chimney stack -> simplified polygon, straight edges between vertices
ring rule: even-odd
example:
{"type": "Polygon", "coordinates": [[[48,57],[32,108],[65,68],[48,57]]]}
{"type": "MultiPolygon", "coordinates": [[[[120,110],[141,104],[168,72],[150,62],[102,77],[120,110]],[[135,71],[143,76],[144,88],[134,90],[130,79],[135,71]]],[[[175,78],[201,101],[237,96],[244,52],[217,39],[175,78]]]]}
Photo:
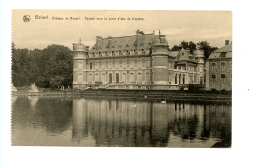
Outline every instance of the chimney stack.
{"type": "Polygon", "coordinates": [[[225,45],[229,45],[229,40],[225,40],[225,45]]]}

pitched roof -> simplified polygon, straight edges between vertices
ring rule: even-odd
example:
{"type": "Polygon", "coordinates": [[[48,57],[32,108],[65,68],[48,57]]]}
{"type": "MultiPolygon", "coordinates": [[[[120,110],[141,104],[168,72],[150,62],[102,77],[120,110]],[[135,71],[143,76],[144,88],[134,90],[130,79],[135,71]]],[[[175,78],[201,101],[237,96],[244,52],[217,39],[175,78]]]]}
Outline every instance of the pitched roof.
{"type": "Polygon", "coordinates": [[[228,45],[226,45],[220,48],[213,52],[216,52],[214,53],[227,52],[232,52],[232,43],[228,45]]]}
{"type": "Polygon", "coordinates": [[[101,38],[97,39],[96,43],[95,44],[90,50],[89,52],[99,52],[114,51],[123,50],[142,49],[148,49],[152,42],[155,37],[155,34],[153,33],[151,34],[136,35],[130,36],[115,37],[101,38]]]}
{"type": "Polygon", "coordinates": [[[228,45],[226,45],[220,48],[212,53],[211,54],[209,57],[209,59],[216,58],[220,58],[220,57],[224,58],[222,57],[228,58],[232,58],[232,43],[228,45]]]}
{"type": "Polygon", "coordinates": [[[195,61],[195,57],[190,53],[191,52],[182,48],[180,51],[177,52],[179,52],[177,56],[177,61],[195,61]]]}

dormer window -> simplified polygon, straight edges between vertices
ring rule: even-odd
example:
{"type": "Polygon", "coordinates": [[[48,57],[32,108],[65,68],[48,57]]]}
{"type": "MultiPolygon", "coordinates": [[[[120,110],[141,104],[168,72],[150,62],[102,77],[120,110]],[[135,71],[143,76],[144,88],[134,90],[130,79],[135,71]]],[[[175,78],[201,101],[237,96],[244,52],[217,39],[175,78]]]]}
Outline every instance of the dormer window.
{"type": "Polygon", "coordinates": [[[220,55],[220,58],[225,58],[226,56],[226,52],[222,52],[220,55]]]}
{"type": "Polygon", "coordinates": [[[182,53],[182,56],[184,56],[184,53],[182,53]]]}

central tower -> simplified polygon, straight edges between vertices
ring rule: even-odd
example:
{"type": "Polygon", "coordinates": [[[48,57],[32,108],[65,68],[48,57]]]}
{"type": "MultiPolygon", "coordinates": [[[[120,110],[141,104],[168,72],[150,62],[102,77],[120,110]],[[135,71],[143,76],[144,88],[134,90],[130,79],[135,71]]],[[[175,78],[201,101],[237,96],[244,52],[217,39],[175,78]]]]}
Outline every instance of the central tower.
{"type": "Polygon", "coordinates": [[[152,45],[152,80],[153,82],[152,89],[157,90],[164,90],[169,88],[169,81],[168,62],[168,58],[169,54],[168,49],[168,43],[166,39],[165,40],[165,35],[161,35],[159,30],[159,35],[154,38],[152,45]]]}

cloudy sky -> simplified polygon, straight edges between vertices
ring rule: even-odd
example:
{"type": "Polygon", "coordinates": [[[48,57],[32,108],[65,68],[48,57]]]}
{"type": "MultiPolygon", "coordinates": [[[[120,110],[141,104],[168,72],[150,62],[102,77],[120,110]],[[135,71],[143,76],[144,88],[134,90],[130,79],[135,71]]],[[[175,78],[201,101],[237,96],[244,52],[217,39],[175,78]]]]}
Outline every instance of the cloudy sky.
{"type": "Polygon", "coordinates": [[[78,42],[80,37],[82,39],[82,43],[91,47],[94,45],[96,37],[97,36],[105,37],[110,36],[114,37],[134,35],[137,28],[145,33],[152,33],[154,30],[157,35],[159,31],[166,36],[170,47],[176,44],[178,45],[183,40],[188,41],[192,41],[196,43],[200,41],[208,41],[211,46],[222,47],[225,40],[232,40],[232,11],[168,11],[164,10],[150,11],[91,11],[69,10],[65,11],[59,10],[13,10],[12,19],[12,40],[15,44],[17,48],[27,48],[32,50],[35,48],[42,49],[52,44],[59,44],[72,48],[72,43],[78,42]],[[23,22],[23,15],[29,15],[31,19],[28,23],[23,22]],[[36,19],[37,16],[49,17],[46,19],[36,19]],[[72,18],[70,17],[79,18],[79,20],[69,20],[72,18]],[[95,18],[95,20],[88,20],[85,18],[95,18]],[[140,18],[143,20],[133,20],[133,18],[140,18]],[[97,20],[97,18],[101,18],[104,20],[97,20]],[[110,20],[110,18],[117,19],[115,20],[110,20]],[[126,20],[121,20],[122,17],[126,20]]]}

